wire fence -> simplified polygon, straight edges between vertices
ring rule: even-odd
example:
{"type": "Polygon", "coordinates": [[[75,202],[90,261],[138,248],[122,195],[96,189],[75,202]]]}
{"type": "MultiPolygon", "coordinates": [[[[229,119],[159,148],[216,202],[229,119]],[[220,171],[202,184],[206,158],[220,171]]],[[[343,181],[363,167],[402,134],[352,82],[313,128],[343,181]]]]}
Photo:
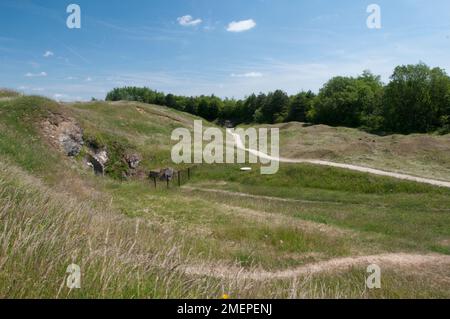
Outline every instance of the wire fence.
{"type": "Polygon", "coordinates": [[[155,189],[159,188],[163,188],[180,187],[188,182],[192,177],[196,169],[196,166],[192,166],[185,169],[178,170],[172,169],[162,169],[158,171],[150,171],[149,177],[151,184],[155,189]]]}

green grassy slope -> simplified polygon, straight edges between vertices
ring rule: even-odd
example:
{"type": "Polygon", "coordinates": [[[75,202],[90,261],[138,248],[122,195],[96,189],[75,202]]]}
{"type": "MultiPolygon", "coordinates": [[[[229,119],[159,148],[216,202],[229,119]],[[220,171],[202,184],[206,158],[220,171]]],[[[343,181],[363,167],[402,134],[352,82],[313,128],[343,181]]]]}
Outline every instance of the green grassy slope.
{"type": "Polygon", "coordinates": [[[150,166],[167,165],[173,165],[170,160],[170,151],[172,143],[170,139],[171,133],[175,128],[181,127],[192,128],[194,119],[200,119],[185,113],[179,112],[175,110],[171,110],[165,107],[134,102],[127,102],[100,102],[67,104],[63,106],[76,117],[84,129],[87,137],[94,137],[102,141],[107,144],[116,141],[120,141],[135,148],[143,155],[144,161],[144,165],[150,166]]]}
{"type": "Polygon", "coordinates": [[[281,141],[280,150],[282,157],[293,158],[319,159],[364,166],[423,177],[432,178],[446,181],[450,181],[450,134],[441,136],[429,134],[393,135],[383,137],[367,133],[356,129],[341,127],[331,127],[324,125],[308,126],[302,123],[293,122],[271,126],[280,128],[280,137],[281,141]]]}
{"type": "Polygon", "coordinates": [[[20,94],[17,92],[12,90],[0,88],[0,98],[9,98],[18,97],[20,94]]]}
{"type": "Polygon", "coordinates": [[[258,281],[235,278],[214,278],[206,275],[187,275],[183,269],[194,267],[198,269],[243,267],[247,271],[275,271],[341,257],[396,252],[450,254],[449,211],[450,191],[435,187],[335,169],[301,165],[282,165],[278,175],[261,176],[256,169],[250,173],[241,173],[238,166],[201,166],[193,172],[194,179],[184,188],[153,189],[148,181],[139,179],[121,180],[110,176],[98,177],[85,168],[81,158],[70,159],[50,145],[39,131],[39,123],[52,111],[76,118],[83,128],[85,137],[110,147],[114,144],[137,151],[145,157],[141,165],[146,169],[170,166],[170,132],[177,127],[191,127],[194,117],[162,107],[130,102],[107,103],[103,102],[60,104],[40,97],[18,97],[0,102],[0,230],[1,256],[9,256],[0,262],[0,297],[218,297],[225,292],[237,297],[448,297],[448,283],[439,279],[449,276],[447,267],[436,265],[427,269],[415,268],[406,276],[398,269],[386,267],[385,288],[379,291],[367,291],[361,283],[365,273],[365,267],[356,266],[347,271],[329,272],[295,279],[258,281]],[[69,292],[63,284],[65,269],[70,262],[79,263],[85,273],[82,290],[69,292]],[[237,192],[256,196],[277,197],[273,198],[239,196],[237,192]]]}

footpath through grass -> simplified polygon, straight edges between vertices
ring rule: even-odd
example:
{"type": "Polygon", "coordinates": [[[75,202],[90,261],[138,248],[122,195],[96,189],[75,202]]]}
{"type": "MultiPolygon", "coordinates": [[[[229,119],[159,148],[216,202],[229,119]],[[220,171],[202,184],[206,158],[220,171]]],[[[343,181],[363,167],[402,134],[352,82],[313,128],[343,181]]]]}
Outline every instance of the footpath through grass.
{"type": "Polygon", "coordinates": [[[94,103],[62,105],[40,97],[20,97],[0,102],[0,184],[0,297],[95,297],[154,298],[199,297],[216,298],[225,292],[234,297],[409,297],[448,296],[448,286],[438,278],[449,275],[439,267],[405,276],[401,271],[385,270],[385,289],[379,292],[369,292],[362,286],[365,269],[358,267],[346,272],[263,282],[185,275],[183,267],[199,266],[243,267],[248,271],[285,269],[332,258],[393,251],[436,252],[448,253],[449,225],[449,191],[434,187],[334,169],[304,165],[282,165],[280,172],[272,176],[261,176],[258,169],[244,174],[237,166],[204,166],[197,169],[189,186],[300,200],[296,202],[259,199],[178,188],[154,190],[149,182],[140,180],[122,181],[108,177],[100,178],[82,168],[81,159],[69,159],[51,148],[40,136],[36,124],[48,111],[65,112],[75,117],[85,128],[87,134],[107,142],[118,141],[153,157],[142,163],[147,167],[167,165],[171,127],[192,123],[191,118],[164,108],[130,103],[94,103]],[[82,290],[69,292],[64,285],[66,266],[72,262],[80,265],[84,272],[82,290]]]}
{"type": "Polygon", "coordinates": [[[244,197],[223,193],[200,192],[199,196],[214,201],[262,211],[270,212],[372,234],[382,235],[386,238],[383,245],[387,251],[402,247],[450,254],[448,242],[450,238],[450,190],[426,185],[332,168],[325,168],[309,165],[282,164],[278,174],[266,176],[260,175],[256,168],[251,172],[241,172],[238,166],[223,165],[214,169],[207,167],[198,170],[194,178],[198,186],[208,189],[220,189],[257,195],[278,197],[286,199],[303,200],[303,202],[289,201],[280,201],[261,198],[244,197]]]}

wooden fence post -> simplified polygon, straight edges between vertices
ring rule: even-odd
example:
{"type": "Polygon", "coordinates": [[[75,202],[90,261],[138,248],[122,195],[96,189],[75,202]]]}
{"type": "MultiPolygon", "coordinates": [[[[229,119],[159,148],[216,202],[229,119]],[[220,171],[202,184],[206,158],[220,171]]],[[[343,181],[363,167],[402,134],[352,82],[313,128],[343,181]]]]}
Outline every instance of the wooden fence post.
{"type": "Polygon", "coordinates": [[[181,184],[181,174],[180,176],[181,172],[180,171],[176,172],[178,173],[178,185],[180,188],[181,184]]]}
{"type": "Polygon", "coordinates": [[[167,188],[169,188],[169,178],[167,175],[166,178],[167,188]]]}
{"type": "Polygon", "coordinates": [[[190,180],[190,168],[187,169],[188,175],[188,180],[190,180]]]}
{"type": "Polygon", "coordinates": [[[155,190],[157,187],[156,177],[153,177],[154,183],[155,190]]]}

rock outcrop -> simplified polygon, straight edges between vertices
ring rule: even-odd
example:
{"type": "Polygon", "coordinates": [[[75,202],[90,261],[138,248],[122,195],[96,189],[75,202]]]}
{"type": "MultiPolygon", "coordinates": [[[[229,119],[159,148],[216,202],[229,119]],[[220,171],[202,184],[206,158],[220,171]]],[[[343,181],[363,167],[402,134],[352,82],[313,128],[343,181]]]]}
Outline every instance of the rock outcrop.
{"type": "Polygon", "coordinates": [[[88,166],[93,168],[96,175],[103,175],[105,174],[106,164],[108,163],[109,157],[106,149],[94,149],[89,147],[86,155],[84,161],[88,166]]]}
{"type": "Polygon", "coordinates": [[[96,151],[93,156],[101,165],[106,166],[107,163],[109,159],[107,151],[104,149],[102,150],[96,151]]]}
{"type": "MultiPolygon", "coordinates": [[[[83,161],[85,165],[91,167],[97,175],[104,175],[110,158],[115,158],[120,157],[124,165],[120,165],[121,173],[124,178],[134,177],[145,178],[145,171],[138,168],[143,158],[139,154],[130,150],[127,152],[123,149],[117,150],[112,146],[100,145],[95,142],[93,143],[86,137],[86,144],[83,139],[83,130],[76,120],[68,116],[58,113],[49,113],[46,119],[41,122],[41,130],[46,138],[51,144],[69,157],[74,157],[80,154],[84,146],[84,156],[83,161]],[[108,148],[111,148],[109,153],[108,148]]],[[[163,178],[167,176],[172,176],[169,170],[163,178]]]]}
{"type": "Polygon", "coordinates": [[[125,160],[127,163],[130,169],[137,169],[142,159],[139,154],[134,153],[132,154],[126,154],[125,156],[125,160]]]}
{"type": "Polygon", "coordinates": [[[79,154],[83,146],[83,131],[82,129],[75,119],[59,114],[51,114],[47,119],[42,122],[42,130],[45,136],[47,137],[51,144],[60,149],[68,156],[73,157],[79,154]]]}
{"type": "Polygon", "coordinates": [[[96,175],[104,175],[105,171],[105,166],[101,163],[93,156],[91,154],[87,154],[85,158],[85,162],[87,166],[92,167],[96,175]]]}

